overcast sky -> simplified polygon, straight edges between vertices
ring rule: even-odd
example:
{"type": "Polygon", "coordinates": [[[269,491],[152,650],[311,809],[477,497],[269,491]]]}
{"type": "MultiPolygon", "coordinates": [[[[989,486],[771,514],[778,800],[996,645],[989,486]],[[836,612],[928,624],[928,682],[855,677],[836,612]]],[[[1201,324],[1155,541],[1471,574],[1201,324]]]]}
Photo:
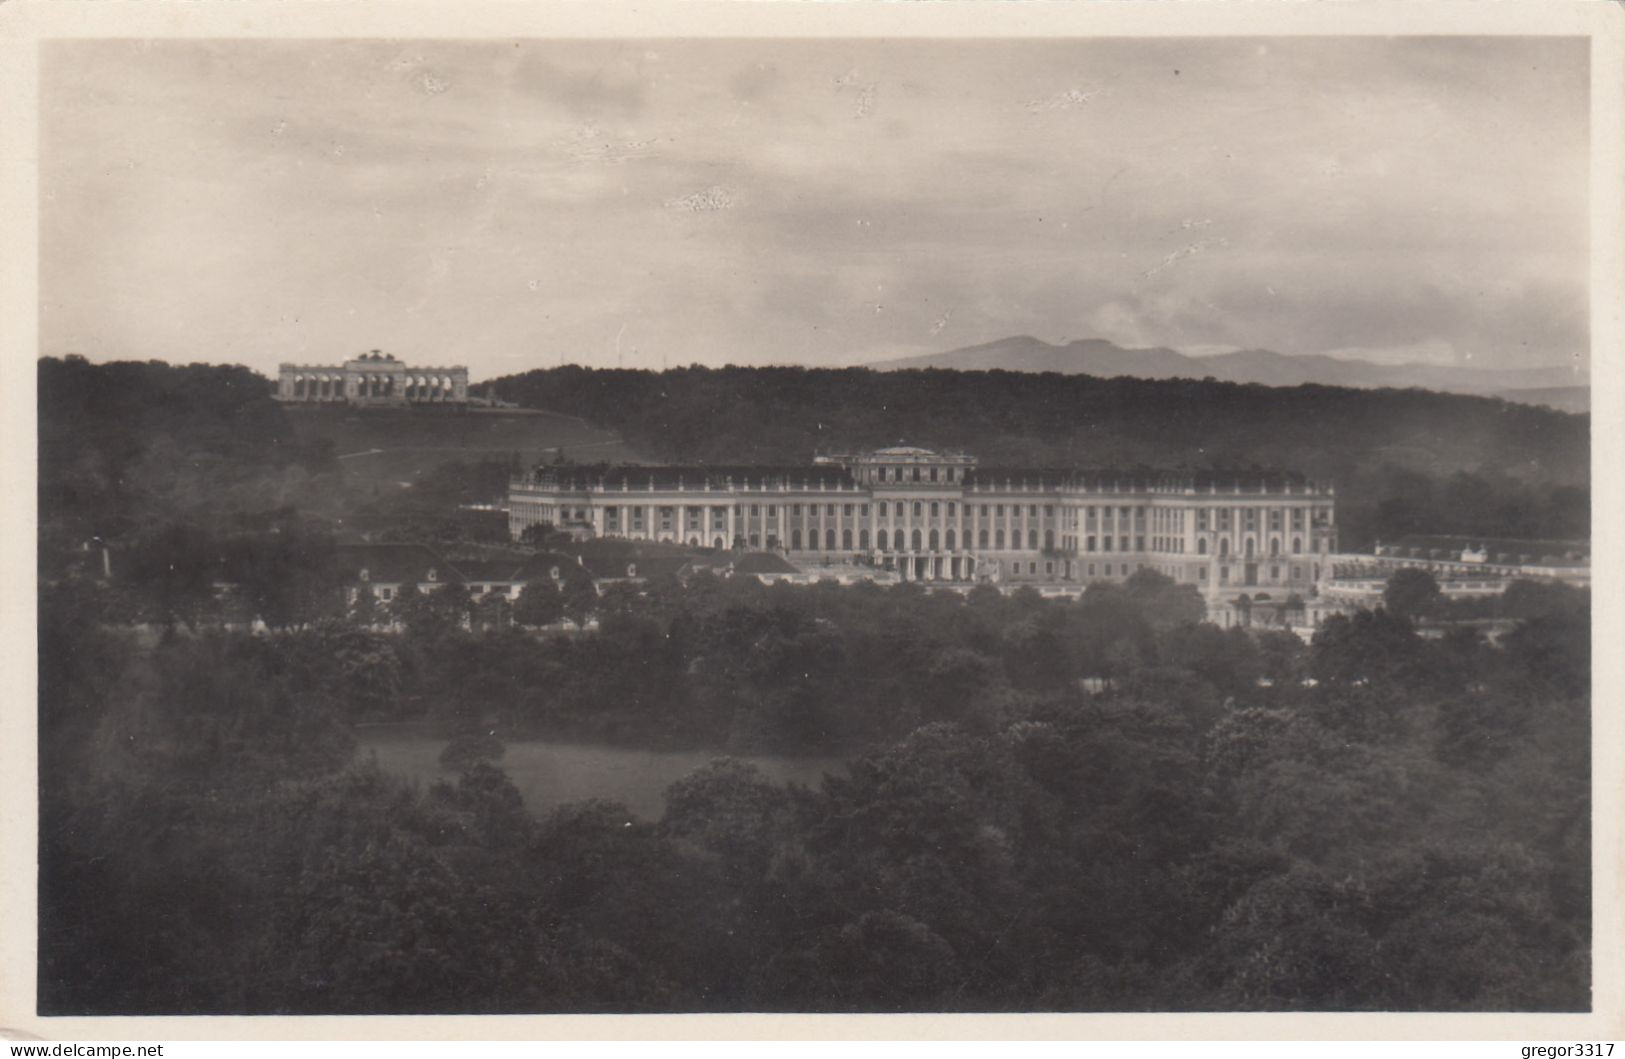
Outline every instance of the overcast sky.
{"type": "Polygon", "coordinates": [[[279,362],[328,363],[377,347],[417,363],[467,363],[476,379],[553,364],[838,363],[951,349],[1021,333],[1056,342],[1093,337],[1200,353],[1245,347],[1506,368],[1587,362],[1587,42],[1571,38],[1173,39],[1041,41],[73,42],[46,45],[42,62],[42,353],[242,363],[272,373],[279,362]]]}

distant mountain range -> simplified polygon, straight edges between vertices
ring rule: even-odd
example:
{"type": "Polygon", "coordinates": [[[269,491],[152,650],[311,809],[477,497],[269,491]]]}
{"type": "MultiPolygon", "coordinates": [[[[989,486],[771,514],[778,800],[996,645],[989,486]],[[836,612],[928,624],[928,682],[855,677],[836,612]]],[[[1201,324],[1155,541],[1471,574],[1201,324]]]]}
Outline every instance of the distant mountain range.
{"type": "Polygon", "coordinates": [[[1167,348],[1126,349],[1102,339],[1085,339],[1058,346],[1030,336],[1018,336],[942,353],[871,362],[866,366],[879,370],[939,368],[962,370],[1003,370],[1036,373],[1082,374],[1103,377],[1130,376],[1149,379],[1192,378],[1280,386],[1311,384],[1360,388],[1418,388],[1454,393],[1494,396],[1522,403],[1546,405],[1566,411],[1586,411],[1590,405],[1588,379],[1562,367],[1518,369],[1493,369],[1412,363],[1388,364],[1318,355],[1286,355],[1266,350],[1247,350],[1201,357],[1189,356],[1167,348]]]}

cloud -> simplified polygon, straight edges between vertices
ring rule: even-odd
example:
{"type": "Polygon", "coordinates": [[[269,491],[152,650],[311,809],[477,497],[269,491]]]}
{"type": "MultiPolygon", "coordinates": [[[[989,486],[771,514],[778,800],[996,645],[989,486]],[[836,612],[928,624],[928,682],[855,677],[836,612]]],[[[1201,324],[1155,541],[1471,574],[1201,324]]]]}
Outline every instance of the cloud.
{"type": "Polygon", "coordinates": [[[424,70],[417,73],[413,80],[414,84],[423,92],[428,95],[439,95],[449,90],[452,86],[450,80],[430,70],[424,70]]]}
{"type": "Polygon", "coordinates": [[[1168,253],[1154,266],[1142,274],[1146,277],[1150,278],[1167,269],[1172,267],[1181,260],[1204,252],[1211,247],[1222,247],[1227,244],[1222,238],[1215,241],[1201,240],[1186,244],[1168,253]]]}
{"type": "Polygon", "coordinates": [[[527,349],[543,360],[603,353],[624,323],[626,356],[743,360],[834,361],[862,349],[948,348],[1025,332],[1056,340],[1102,336],[1125,344],[1458,356],[1491,366],[1559,362],[1588,352],[1585,42],[1503,38],[1474,41],[1165,38],[1152,40],[672,40],[650,45],[600,41],[53,42],[42,65],[42,348],[103,355],[208,357],[217,349],[268,370],[292,348],[459,349],[477,371],[527,349]]]}
{"type": "Polygon", "coordinates": [[[604,133],[596,123],[589,122],[572,129],[568,135],[555,141],[555,146],[565,156],[578,163],[619,164],[638,158],[647,157],[659,138],[630,139],[604,133]]]}
{"type": "Polygon", "coordinates": [[[714,212],[733,208],[735,201],[734,193],[727,187],[714,185],[681,197],[667,200],[665,204],[668,209],[689,212],[714,212]]]}
{"type": "Polygon", "coordinates": [[[572,68],[567,60],[553,61],[532,51],[526,52],[513,77],[513,83],[522,91],[563,107],[575,114],[593,116],[602,114],[635,115],[644,111],[647,101],[648,83],[637,68],[648,60],[639,53],[636,59],[622,59],[618,63],[599,65],[586,69],[572,68]]]}
{"type": "Polygon", "coordinates": [[[729,80],[729,90],[734,99],[748,104],[763,100],[776,93],[783,81],[783,76],[777,65],[770,62],[756,62],[738,70],[729,80]]]}
{"type": "Polygon", "coordinates": [[[857,70],[853,69],[836,78],[835,85],[838,92],[851,95],[855,100],[852,113],[852,117],[860,119],[867,117],[873,110],[879,87],[879,81],[863,79],[857,70]]]}
{"type": "Polygon", "coordinates": [[[1353,359],[1390,364],[1422,364],[1440,366],[1458,365],[1471,360],[1471,354],[1464,356],[1450,341],[1435,338],[1406,345],[1383,347],[1356,347],[1321,351],[1324,355],[1342,359],[1353,359]]]}
{"type": "Polygon", "coordinates": [[[1036,99],[1028,103],[1027,109],[1035,113],[1053,112],[1076,109],[1086,105],[1091,101],[1102,94],[1102,89],[1094,89],[1087,91],[1073,87],[1041,99],[1036,99]]]}

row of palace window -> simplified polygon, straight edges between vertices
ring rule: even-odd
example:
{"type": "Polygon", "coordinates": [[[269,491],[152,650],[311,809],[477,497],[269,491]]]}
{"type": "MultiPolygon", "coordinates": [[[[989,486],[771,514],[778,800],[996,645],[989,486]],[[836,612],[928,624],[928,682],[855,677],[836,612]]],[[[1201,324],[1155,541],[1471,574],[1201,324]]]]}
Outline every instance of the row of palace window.
{"type": "MultiPolygon", "coordinates": [[[[1259,509],[1250,507],[1239,509],[1221,508],[1210,511],[1204,508],[1197,511],[1197,531],[1207,531],[1210,527],[1210,520],[1218,530],[1229,530],[1239,523],[1247,530],[1257,530],[1259,522],[1259,509]]],[[[1267,509],[1270,532],[1280,532],[1283,528],[1283,510],[1278,508],[1267,509]]],[[[1302,530],[1305,524],[1305,508],[1294,506],[1291,510],[1291,529],[1302,530]]]]}
{"type": "Polygon", "coordinates": [[[899,482],[953,482],[962,480],[957,468],[945,467],[940,469],[936,467],[922,468],[923,467],[882,466],[875,468],[877,481],[884,482],[888,481],[899,482]]]}
{"type": "MultiPolygon", "coordinates": [[[[944,513],[950,518],[958,517],[958,504],[954,501],[932,501],[892,502],[880,501],[878,515],[903,518],[910,509],[914,518],[924,517],[928,509],[931,518],[941,517],[944,513]]],[[[820,506],[824,507],[826,516],[836,515],[869,517],[869,504],[795,504],[787,505],[791,516],[816,515],[820,506]]],[[[982,517],[1021,517],[1023,504],[966,504],[966,514],[982,517]]],[[[1052,519],[1055,515],[1055,505],[1026,505],[1028,517],[1052,519]]],[[[777,505],[750,504],[748,508],[749,516],[759,517],[765,505],[768,518],[778,517],[777,505]]],[[[1147,509],[1123,507],[1120,511],[1121,520],[1127,520],[1133,514],[1137,521],[1144,523],[1147,509]]],[[[603,508],[609,521],[617,519],[617,506],[608,505],[603,508]]],[[[633,520],[641,519],[645,505],[631,505],[633,520]]],[[[658,509],[663,517],[669,517],[676,508],[664,505],[658,509]]],[[[1109,521],[1113,508],[1101,508],[1102,518],[1109,521]]],[[[1095,507],[1085,508],[1089,521],[1095,520],[1095,507]]],[[[691,517],[703,507],[687,507],[691,517]]],[[[586,509],[574,512],[579,517],[586,518],[586,509]]],[[[707,505],[719,513],[726,508],[707,505]]]]}
{"type": "MultiPolygon", "coordinates": [[[[916,528],[909,537],[899,528],[891,536],[890,550],[938,550],[940,545],[950,551],[956,549],[957,537],[955,529],[922,531],[916,528]]],[[[1147,538],[1143,535],[1100,536],[1084,536],[1084,552],[1145,551],[1147,538]]],[[[1019,549],[1023,547],[1021,530],[976,530],[976,546],[983,549],[1019,549]]],[[[832,550],[838,547],[850,549],[854,546],[854,534],[850,528],[841,530],[838,538],[834,527],[824,530],[824,547],[832,550]]],[[[1184,542],[1175,538],[1152,537],[1152,548],[1157,551],[1183,553],[1184,542]]],[[[1040,531],[1031,527],[1026,532],[1025,546],[1029,551],[1040,548],[1040,531]]],[[[660,508],[661,529],[672,530],[673,508],[660,508]]],[[[1056,545],[1054,530],[1044,530],[1042,547],[1052,551],[1056,545]]],[[[610,529],[619,528],[616,508],[606,508],[606,523],[610,529]]],[[[865,529],[857,532],[856,548],[868,550],[869,531],[865,529]]],[[[802,529],[798,527],[791,532],[791,549],[801,551],[802,529]]],[[[690,509],[688,529],[701,529],[699,509],[690,509]]],[[[714,508],[714,526],[721,529],[725,523],[726,509],[714,508]]],[[[888,532],[882,528],[875,537],[880,550],[888,550],[888,532]]],[[[642,508],[633,508],[633,528],[643,528],[642,508]]],[[[1217,554],[1221,558],[1230,555],[1230,542],[1221,538],[1217,554]]],[[[1271,538],[1268,555],[1281,555],[1281,540],[1271,538]]],[[[817,528],[807,535],[807,548],[819,548],[817,528]]],[[[1302,537],[1293,537],[1290,554],[1302,554],[1302,537]]],[[[1197,539],[1197,555],[1208,555],[1207,539],[1197,539]]],[[[1247,539],[1242,554],[1249,558],[1255,554],[1254,541],[1247,539]]],[[[776,517],[774,506],[769,505],[769,517],[776,517]]],[[[1065,538],[1069,550],[1075,539],[1065,538]]],[[[586,511],[575,512],[584,519],[586,511]]]]}
{"type": "MultiPolygon", "coordinates": [[[[880,501],[878,513],[881,517],[903,518],[911,511],[913,518],[940,518],[945,513],[949,519],[958,518],[958,503],[954,501],[914,501],[909,503],[880,501]]],[[[795,504],[787,505],[791,517],[817,514],[821,505],[826,516],[869,517],[869,504],[795,504]]],[[[966,514],[982,518],[1021,517],[1023,504],[966,504],[966,514]]],[[[1054,505],[1026,505],[1028,517],[1053,519],[1055,515],[1054,505]]],[[[778,518],[778,505],[750,504],[748,510],[749,517],[761,517],[763,506],[769,519],[778,518]]],[[[1144,523],[1146,508],[1121,510],[1121,519],[1126,521],[1133,511],[1137,522],[1144,523]]],[[[632,505],[630,510],[633,522],[642,522],[645,505],[632,505]]],[[[618,521],[618,508],[612,504],[604,507],[607,522],[618,521]]],[[[661,519],[670,519],[677,509],[672,506],[663,506],[658,508],[661,519]]],[[[686,507],[691,522],[697,519],[703,507],[686,507]]],[[[721,522],[725,508],[710,506],[716,514],[716,522],[721,522]]],[[[578,509],[573,514],[582,519],[587,517],[587,509],[578,509]]],[[[1104,508],[1102,517],[1109,522],[1112,508],[1104,508]]],[[[1089,521],[1093,521],[1095,508],[1087,508],[1089,521]]],[[[566,518],[572,513],[566,509],[566,518]]]]}
{"type": "MultiPolygon", "coordinates": [[[[1269,543],[1269,555],[1273,557],[1281,554],[1281,542],[1279,538],[1272,538],[1269,543]]],[[[1229,539],[1219,539],[1217,555],[1222,558],[1230,554],[1229,539]]],[[[1248,538],[1244,543],[1243,553],[1245,557],[1250,558],[1254,556],[1255,546],[1253,538],[1248,538]]],[[[1302,537],[1292,537],[1291,554],[1302,554],[1302,537]]],[[[1208,546],[1206,538],[1199,538],[1197,542],[1197,555],[1208,555],[1208,546]]]]}
{"type": "MultiPolygon", "coordinates": [[[[826,516],[869,517],[869,504],[796,504],[786,505],[790,517],[817,516],[820,505],[824,507],[826,516]]],[[[914,501],[911,505],[913,518],[924,518],[928,509],[930,518],[942,518],[944,505],[949,519],[958,517],[958,502],[928,502],[914,501]]],[[[967,513],[988,517],[991,509],[994,517],[1006,518],[1006,506],[1010,516],[1020,517],[1022,505],[967,505],[967,513]]],[[[878,514],[882,517],[904,518],[911,506],[901,501],[891,503],[880,501],[878,514]]],[[[748,517],[761,518],[765,506],[767,519],[779,518],[778,505],[751,504],[748,508],[748,517]]],[[[634,505],[629,507],[631,520],[635,525],[643,522],[646,505],[634,505]]],[[[661,521],[669,523],[678,509],[674,506],[662,506],[657,509],[661,521]]],[[[606,523],[619,522],[619,508],[608,504],[604,508],[606,523]]],[[[691,506],[686,509],[690,524],[696,524],[704,508],[691,506]]],[[[711,506],[716,524],[723,524],[726,508],[711,506]]],[[[1043,505],[1043,517],[1054,518],[1054,505],[1043,505]]],[[[1040,505],[1029,505],[1029,516],[1039,517],[1040,505]]],[[[579,509],[573,513],[582,520],[587,517],[587,509],[579,509]]],[[[565,510],[565,517],[569,517],[571,511],[565,510]]]]}
{"type": "MultiPolygon", "coordinates": [[[[1014,576],[1020,576],[1024,573],[1022,560],[1015,560],[1010,562],[1010,573],[1014,576]]],[[[1035,561],[1028,561],[1026,565],[1025,573],[1029,575],[1037,575],[1039,564],[1035,561]]],[[[1055,572],[1055,563],[1047,560],[1044,564],[1044,574],[1052,576],[1055,572]]],[[[1067,579],[1071,578],[1070,564],[1067,565],[1064,575],[1067,579]]],[[[993,570],[998,570],[1000,564],[995,560],[992,564],[993,570]]]]}
{"type": "MultiPolygon", "coordinates": [[[[1146,569],[1146,563],[1100,563],[1091,562],[1078,564],[1086,578],[1119,576],[1126,577],[1133,571],[1146,569]]],[[[1012,575],[1037,575],[1040,563],[1033,561],[1024,562],[1018,560],[1010,562],[1009,571],[1012,575]]],[[[1272,565],[1269,569],[1269,580],[1279,582],[1282,567],[1272,565]]],[[[1303,579],[1304,568],[1294,565],[1291,569],[1291,577],[1295,582],[1303,579]]],[[[1053,575],[1056,569],[1054,561],[1046,561],[1043,565],[1045,575],[1053,575]]],[[[1229,583],[1229,568],[1220,568],[1220,583],[1229,583]]],[[[1195,576],[1200,580],[1207,580],[1207,568],[1198,568],[1195,576]]],[[[1064,576],[1069,579],[1073,576],[1072,565],[1069,561],[1064,568],[1064,576]]],[[[1181,572],[1177,567],[1170,570],[1177,577],[1181,572]]],[[[995,560],[992,565],[996,570],[999,564],[995,560]]]]}
{"type": "MultiPolygon", "coordinates": [[[[840,506],[840,514],[848,518],[852,517],[856,508],[860,517],[869,517],[869,504],[856,505],[849,503],[840,506]]],[[[793,517],[803,516],[803,504],[790,504],[790,512],[793,517]]],[[[818,516],[819,504],[807,504],[805,513],[809,516],[818,516]]],[[[825,504],[825,515],[833,517],[837,515],[837,504],[825,504]]],[[[774,506],[768,505],[769,516],[773,518],[776,514],[774,506]]],[[[752,515],[756,514],[756,507],[754,504],[751,509],[752,515]]],[[[882,514],[884,514],[884,505],[882,505],[882,514]]]]}
{"type": "MultiPolygon", "coordinates": [[[[924,518],[928,510],[930,518],[940,518],[945,513],[949,519],[958,518],[958,503],[954,501],[914,501],[908,504],[901,501],[890,502],[880,501],[878,514],[882,517],[902,518],[911,510],[913,518],[924,518]]],[[[1020,517],[1022,505],[1016,504],[966,505],[966,514],[983,517],[1006,517],[1008,507],[1010,516],[1020,517]]],[[[1042,505],[1043,517],[1054,518],[1054,505],[1042,505]]],[[[1030,517],[1039,517],[1040,505],[1028,505],[1030,517]]],[[[792,516],[802,515],[802,504],[794,504],[790,506],[792,516]]],[[[861,518],[869,515],[869,505],[858,505],[861,518]]],[[[837,504],[825,505],[827,515],[836,515],[837,504]]],[[[848,517],[852,517],[854,505],[846,504],[842,513],[848,517]]],[[[807,505],[808,513],[816,515],[818,504],[807,505]]],[[[777,514],[771,504],[768,508],[769,518],[777,514]]],[[[757,506],[752,504],[751,515],[757,514],[757,506]]]]}
{"type": "MultiPolygon", "coordinates": [[[[905,542],[911,542],[913,551],[938,550],[940,541],[950,551],[956,548],[956,532],[950,528],[941,537],[935,528],[924,535],[917,528],[909,539],[901,529],[895,531],[893,550],[910,550],[905,542]]],[[[1145,535],[1088,535],[1083,538],[1084,552],[1145,551],[1145,535]]],[[[983,528],[976,531],[976,546],[983,549],[1020,549],[1023,545],[1021,531],[983,528]]],[[[853,548],[853,530],[842,530],[838,546],[835,529],[826,529],[824,548],[853,548]]],[[[1152,549],[1161,552],[1184,553],[1184,541],[1174,538],[1152,537],[1152,549]]],[[[661,530],[673,530],[675,507],[660,507],[658,520],[661,530]]],[[[703,508],[689,507],[687,529],[700,530],[703,508]]],[[[614,505],[604,508],[607,529],[619,529],[619,511],[614,505]]],[[[644,507],[630,507],[632,529],[644,529],[644,507]]],[[[712,507],[714,529],[726,526],[726,507],[712,507]]],[[[1030,550],[1039,549],[1039,529],[1027,529],[1025,547],[1030,550]]],[[[565,519],[586,520],[588,509],[566,509],[561,512],[565,519]]],[[[1042,547],[1051,551],[1056,544],[1053,530],[1044,530],[1042,547]]],[[[1282,543],[1277,537],[1269,541],[1269,556],[1281,555],[1282,543]]],[[[1230,541],[1220,538],[1217,554],[1220,558],[1230,555],[1230,541]]],[[[862,529],[857,536],[857,547],[867,551],[869,532],[862,529]]],[[[1303,554],[1303,544],[1301,536],[1292,537],[1291,554],[1303,554]]],[[[876,538],[879,549],[888,550],[887,530],[880,530],[876,538]]],[[[807,539],[807,548],[818,548],[818,530],[812,529],[807,539]]],[[[1197,555],[1208,555],[1208,541],[1203,537],[1197,540],[1197,555]]],[[[1255,543],[1249,538],[1244,542],[1242,555],[1253,557],[1255,543]]],[[[793,530],[791,548],[800,550],[801,529],[793,530]]],[[[848,516],[856,506],[866,515],[868,505],[841,505],[848,516]]],[[[766,505],[769,518],[777,518],[777,505],[766,505]]],[[[1076,543],[1076,537],[1063,538],[1069,551],[1076,543]]],[[[760,505],[751,505],[751,515],[759,515],[760,505]]],[[[799,514],[803,505],[790,505],[792,512],[799,514]]],[[[838,505],[827,505],[827,511],[833,515],[838,505]]],[[[970,532],[964,536],[969,547],[970,532]]],[[[950,502],[950,518],[955,513],[950,502]]]]}
{"type": "MultiPolygon", "coordinates": [[[[702,529],[703,513],[706,509],[712,511],[712,528],[720,529],[726,526],[728,509],[724,506],[696,507],[691,506],[684,509],[687,515],[687,528],[693,530],[702,529]]],[[[661,506],[656,509],[658,523],[662,529],[672,529],[678,509],[674,506],[661,506]]],[[[634,528],[642,528],[645,521],[645,507],[641,505],[629,506],[630,525],[634,528]]],[[[620,521],[620,511],[617,506],[609,505],[604,507],[606,527],[618,529],[620,521]]]]}
{"type": "MultiPolygon", "coordinates": [[[[985,518],[993,517],[1002,518],[1008,517],[1020,517],[1022,504],[966,504],[966,513],[974,517],[985,518]]],[[[932,501],[928,506],[930,518],[940,518],[945,503],[947,517],[951,519],[958,517],[957,501],[942,502],[932,501]]],[[[912,514],[914,518],[922,518],[927,510],[925,502],[913,501],[912,514]]],[[[897,518],[904,517],[906,505],[902,502],[893,502],[892,513],[897,518]]],[[[1054,518],[1054,505],[1042,505],[1043,517],[1054,518]]],[[[1040,513],[1040,505],[1028,505],[1030,517],[1037,518],[1040,513]]],[[[880,513],[883,517],[887,514],[886,503],[882,500],[880,513]]]]}
{"type": "MultiPolygon", "coordinates": [[[[838,546],[836,529],[830,528],[824,531],[824,549],[833,551],[839,547],[846,550],[852,550],[854,538],[852,529],[841,530],[838,546]]],[[[790,550],[795,551],[803,550],[803,535],[800,527],[791,530],[790,543],[790,550]]],[[[867,550],[869,546],[869,530],[860,530],[857,536],[857,549],[867,550]]],[[[805,548],[818,549],[818,533],[816,529],[809,531],[805,548]]]]}
{"type": "MultiPolygon", "coordinates": [[[[1132,520],[1137,526],[1144,526],[1149,515],[1157,528],[1178,531],[1183,529],[1185,511],[1123,507],[1118,508],[1089,506],[1083,509],[1086,523],[1113,522],[1126,523],[1132,520]]],[[[959,514],[957,501],[929,501],[896,502],[879,501],[878,515],[901,518],[910,510],[914,518],[941,517],[956,518],[959,514]]],[[[1021,517],[1023,504],[966,504],[966,514],[982,518],[1021,517]]],[[[869,504],[823,505],[827,516],[837,515],[869,517],[869,504]]],[[[1055,518],[1055,505],[1025,504],[1029,518],[1055,518]]],[[[817,515],[820,504],[788,504],[791,516],[817,515]]],[[[1216,527],[1223,529],[1234,528],[1230,509],[1214,511],[1216,527]]],[[[1269,521],[1271,531],[1280,531],[1283,525],[1281,510],[1271,510],[1269,521]]],[[[1304,528],[1304,510],[1295,507],[1291,519],[1294,530],[1304,528]]],[[[1198,510],[1197,529],[1209,529],[1209,511],[1198,510]]],[[[1247,509],[1247,516],[1243,521],[1247,529],[1257,529],[1256,510],[1247,509]]],[[[763,505],[751,504],[748,513],[754,517],[760,516],[763,505]]],[[[777,518],[777,505],[765,505],[770,518],[777,518]]]]}
{"type": "MultiPolygon", "coordinates": [[[[920,529],[887,531],[881,528],[875,535],[876,547],[882,551],[954,551],[958,547],[959,537],[954,529],[924,531],[920,529]]],[[[823,535],[823,547],[829,550],[853,548],[855,539],[858,550],[869,549],[869,530],[859,530],[855,537],[852,529],[825,528],[823,535]]],[[[983,529],[977,532],[977,548],[998,550],[1023,548],[1020,532],[991,531],[983,529]]],[[[804,539],[802,529],[798,527],[790,531],[790,550],[803,550],[803,539],[808,550],[820,547],[817,529],[809,531],[804,539]]],[[[1026,549],[1038,550],[1040,546],[1039,530],[1029,529],[1026,536],[1026,549]]],[[[1045,531],[1042,538],[1044,549],[1054,549],[1054,531],[1045,531]]],[[[970,546],[967,532],[966,547],[970,546]]]]}
{"type": "MultiPolygon", "coordinates": [[[[1129,552],[1131,539],[1134,551],[1144,551],[1146,547],[1146,537],[1121,535],[1116,537],[1089,535],[1084,538],[1084,552],[1110,552],[1114,550],[1114,540],[1116,550],[1129,552]]],[[[1184,552],[1184,542],[1179,539],[1152,537],[1152,547],[1154,551],[1180,553],[1184,552]]],[[[1281,541],[1277,538],[1272,538],[1269,543],[1269,556],[1281,555],[1281,541]]],[[[1229,541],[1221,538],[1217,554],[1220,558],[1230,555],[1229,541]]],[[[1249,559],[1254,555],[1254,541],[1249,537],[1245,542],[1243,554],[1249,559]]],[[[1197,555],[1208,555],[1208,541],[1204,538],[1197,541],[1197,555]]],[[[1293,537],[1291,554],[1302,554],[1302,537],[1293,537]]]]}
{"type": "MultiPolygon", "coordinates": [[[[869,504],[798,504],[787,505],[791,518],[817,514],[822,505],[826,515],[868,518],[869,504]]],[[[661,528],[671,528],[679,510],[686,511],[688,529],[701,529],[704,508],[693,506],[680,509],[674,505],[656,508],[661,528]]],[[[911,507],[913,518],[940,517],[945,503],[947,518],[958,517],[957,502],[913,501],[911,507]]],[[[1023,504],[966,505],[966,513],[981,517],[1005,518],[1007,506],[1010,516],[1020,517],[1023,504]]],[[[1136,529],[1144,528],[1146,508],[1117,508],[1119,524],[1125,526],[1132,516],[1136,529]]],[[[904,518],[908,508],[900,501],[889,504],[881,500],[878,513],[882,517],[904,518]]],[[[751,518],[760,518],[765,506],[767,519],[778,519],[778,505],[750,504],[747,511],[751,518]]],[[[1156,550],[1183,552],[1183,542],[1176,538],[1153,538],[1156,550]]],[[[564,520],[586,521],[590,515],[586,508],[563,508],[560,513],[564,520]]],[[[1216,526],[1221,531],[1234,528],[1229,509],[1222,509],[1214,513],[1216,526]]],[[[645,505],[631,505],[629,509],[631,525],[641,529],[645,520],[645,505]]],[[[604,507],[606,525],[619,527],[621,513],[616,505],[604,507]]],[[[727,507],[711,506],[713,527],[720,528],[726,524],[727,507]]],[[[1197,510],[1197,529],[1204,532],[1209,528],[1209,511],[1197,510]]],[[[1272,510],[1269,519],[1272,530],[1279,531],[1282,521],[1280,510],[1272,510]]],[[[1292,523],[1295,530],[1303,527],[1303,509],[1292,509],[1292,523]]],[[[1255,511],[1248,508],[1245,529],[1256,530],[1255,511]]],[[[1089,529],[1095,526],[1095,507],[1085,508],[1089,529]]],[[[1042,505],[1043,518],[1054,518],[1054,505],[1042,505]]],[[[1027,505],[1029,517],[1039,517],[1041,505],[1027,505]]],[[[1112,550],[1111,536],[1104,536],[1099,550],[1112,550]]],[[[1110,522],[1113,508],[1102,508],[1102,521],[1110,522]]],[[[1198,554],[1206,554],[1206,541],[1198,540],[1198,554]]],[[[1301,538],[1294,538],[1293,552],[1301,552],[1301,538]]],[[[1137,550],[1144,550],[1143,537],[1137,537],[1137,550]]],[[[1272,544],[1272,554],[1279,553],[1277,542],[1272,544]]],[[[1086,551],[1096,551],[1094,544],[1086,544],[1086,551]]],[[[1019,538],[1012,538],[1012,546],[1019,546],[1019,538]]],[[[1085,541],[1096,541],[1096,536],[1088,536],[1085,541]]],[[[1221,541],[1221,555],[1227,545],[1221,541]]],[[[1179,513],[1173,511],[1177,525],[1179,513]]],[[[1127,550],[1126,542],[1120,549],[1127,550]]]]}
{"type": "Polygon", "coordinates": [[[1086,523],[1094,525],[1098,517],[1101,522],[1111,522],[1115,513],[1117,523],[1127,523],[1132,518],[1135,523],[1143,527],[1147,517],[1148,508],[1144,507],[1135,508],[1127,506],[1118,507],[1104,506],[1098,508],[1092,505],[1084,507],[1083,511],[1086,523]]]}
{"type": "MultiPolygon", "coordinates": [[[[1230,584],[1231,567],[1222,565],[1219,569],[1219,584],[1230,584]]],[[[1281,579],[1282,566],[1272,564],[1268,569],[1268,579],[1273,582],[1281,579]]],[[[1303,580],[1304,572],[1304,567],[1294,565],[1290,567],[1290,579],[1295,582],[1303,580]]],[[[1197,581],[1208,581],[1208,568],[1204,566],[1198,568],[1196,572],[1197,581]]]]}

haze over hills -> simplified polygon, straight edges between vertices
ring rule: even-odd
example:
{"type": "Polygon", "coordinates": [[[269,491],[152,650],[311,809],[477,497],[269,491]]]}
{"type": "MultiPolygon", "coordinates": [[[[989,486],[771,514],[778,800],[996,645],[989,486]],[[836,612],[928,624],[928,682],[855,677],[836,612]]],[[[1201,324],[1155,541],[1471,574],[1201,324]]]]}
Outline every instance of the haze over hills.
{"type": "Polygon", "coordinates": [[[1125,349],[1103,339],[1081,339],[1059,346],[1025,335],[941,353],[871,362],[868,366],[878,370],[939,368],[965,370],[1003,370],[1036,373],[1084,374],[1100,377],[1130,376],[1148,379],[1190,378],[1281,386],[1315,384],[1362,388],[1422,388],[1445,392],[1498,396],[1523,403],[1543,404],[1569,411],[1583,411],[1588,404],[1588,377],[1564,367],[1497,369],[1413,363],[1389,364],[1319,355],[1289,355],[1253,349],[1201,357],[1189,356],[1167,348],[1125,349]]]}
{"type": "Polygon", "coordinates": [[[1542,387],[1502,391],[1496,391],[1489,395],[1509,401],[1551,408],[1555,410],[1579,414],[1590,414],[1590,386],[1580,386],[1542,387]]]}

